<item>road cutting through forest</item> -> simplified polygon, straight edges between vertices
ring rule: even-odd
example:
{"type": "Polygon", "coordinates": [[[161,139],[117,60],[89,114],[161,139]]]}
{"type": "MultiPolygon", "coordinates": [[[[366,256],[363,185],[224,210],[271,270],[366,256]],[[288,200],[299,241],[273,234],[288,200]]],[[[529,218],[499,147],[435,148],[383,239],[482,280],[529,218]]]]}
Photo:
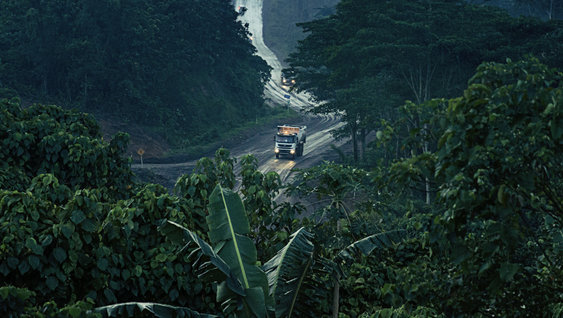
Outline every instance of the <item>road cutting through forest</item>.
{"type": "MultiPolygon", "coordinates": [[[[281,85],[282,65],[276,56],[265,44],[263,39],[262,6],[262,1],[250,0],[235,0],[234,9],[246,8],[244,14],[239,17],[242,24],[247,24],[252,37],[252,42],[257,50],[257,54],[272,67],[271,78],[265,86],[265,97],[273,107],[289,107],[302,114],[302,118],[296,122],[278,124],[306,125],[308,133],[303,155],[295,159],[281,158],[275,159],[273,137],[276,131],[276,125],[266,127],[252,136],[229,148],[232,156],[238,158],[247,154],[252,154],[257,158],[259,170],[264,173],[272,171],[278,172],[283,183],[289,182],[292,175],[292,169],[311,167],[325,160],[333,160],[338,157],[330,145],[341,146],[348,140],[335,141],[329,132],[343,125],[337,114],[312,115],[306,112],[315,106],[306,93],[287,92],[281,85]]],[[[149,169],[161,178],[163,184],[170,189],[181,175],[191,173],[196,164],[196,160],[176,163],[170,163],[132,164],[133,171],[141,169],[149,169]]],[[[235,163],[235,173],[239,173],[240,169],[235,163]]]]}

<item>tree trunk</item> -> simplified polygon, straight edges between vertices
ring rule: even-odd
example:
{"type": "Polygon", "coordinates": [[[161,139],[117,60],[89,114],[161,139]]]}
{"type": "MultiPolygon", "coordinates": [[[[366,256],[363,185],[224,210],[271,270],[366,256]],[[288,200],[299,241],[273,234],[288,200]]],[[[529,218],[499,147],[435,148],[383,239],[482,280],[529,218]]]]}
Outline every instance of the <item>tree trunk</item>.
{"type": "Polygon", "coordinates": [[[363,127],[360,131],[360,136],[362,143],[362,161],[365,162],[367,161],[366,150],[367,147],[366,142],[366,129],[364,128],[363,127]]]}
{"type": "Polygon", "coordinates": [[[88,78],[86,73],[84,76],[84,93],[83,91],[84,100],[87,100],[88,94],[88,78]]]}
{"type": "Polygon", "coordinates": [[[395,149],[396,149],[395,159],[398,159],[399,157],[399,136],[397,136],[396,139],[396,145],[395,149]]]}
{"type": "Polygon", "coordinates": [[[42,90],[44,95],[47,95],[47,75],[45,74],[43,74],[42,86],[42,90]]]}
{"type": "MultiPolygon", "coordinates": [[[[426,205],[430,205],[430,185],[428,177],[426,177],[425,180],[426,201],[426,205]]],[[[429,152],[428,147],[427,135],[428,131],[428,125],[426,124],[424,124],[424,133],[425,139],[423,149],[423,153],[425,153],[425,154],[429,152]]]]}
{"type": "Polygon", "coordinates": [[[357,163],[358,161],[358,154],[357,135],[357,128],[355,124],[351,126],[352,134],[353,150],[354,162],[357,163]]]}
{"type": "Polygon", "coordinates": [[[339,312],[339,281],[340,277],[339,274],[336,274],[334,286],[333,295],[332,318],[338,318],[339,312]]]}

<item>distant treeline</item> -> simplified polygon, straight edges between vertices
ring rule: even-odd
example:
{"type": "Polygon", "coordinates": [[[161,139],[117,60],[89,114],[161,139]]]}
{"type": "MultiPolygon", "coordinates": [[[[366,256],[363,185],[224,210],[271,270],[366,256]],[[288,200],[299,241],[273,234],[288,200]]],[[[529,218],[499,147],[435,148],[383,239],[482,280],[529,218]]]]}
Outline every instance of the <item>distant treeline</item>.
{"type": "MultiPolygon", "coordinates": [[[[226,128],[264,112],[263,81],[269,77],[269,66],[256,55],[245,28],[236,21],[237,14],[228,0],[189,1],[169,0],[165,1],[101,0],[54,1],[7,0],[0,7],[0,97],[18,96],[33,101],[77,107],[86,112],[110,114],[148,126],[166,126],[167,131],[182,132],[184,136],[201,135],[212,126],[226,128]]],[[[191,140],[182,138],[188,145],[191,140]]]]}
{"type": "MultiPolygon", "coordinates": [[[[266,43],[278,56],[282,60],[287,59],[288,55],[294,51],[299,40],[303,40],[306,36],[296,24],[319,19],[335,13],[337,5],[341,0],[265,0],[263,9],[264,21],[264,35],[266,43]]],[[[501,8],[514,17],[525,16],[531,16],[539,18],[543,20],[559,20],[563,19],[563,1],[551,0],[463,0],[467,3],[489,7],[497,7],[501,8]]],[[[378,2],[374,0],[373,3],[378,2]]]]}

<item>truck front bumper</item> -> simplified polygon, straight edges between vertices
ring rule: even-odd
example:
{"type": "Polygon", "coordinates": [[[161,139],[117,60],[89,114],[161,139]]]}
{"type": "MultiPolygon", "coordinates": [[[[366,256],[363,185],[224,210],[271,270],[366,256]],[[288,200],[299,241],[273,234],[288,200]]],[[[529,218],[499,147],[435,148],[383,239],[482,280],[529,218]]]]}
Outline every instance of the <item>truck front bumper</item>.
{"type": "Polygon", "coordinates": [[[278,148],[274,149],[275,154],[281,154],[290,155],[294,155],[296,153],[295,149],[287,149],[281,148],[278,148]]]}

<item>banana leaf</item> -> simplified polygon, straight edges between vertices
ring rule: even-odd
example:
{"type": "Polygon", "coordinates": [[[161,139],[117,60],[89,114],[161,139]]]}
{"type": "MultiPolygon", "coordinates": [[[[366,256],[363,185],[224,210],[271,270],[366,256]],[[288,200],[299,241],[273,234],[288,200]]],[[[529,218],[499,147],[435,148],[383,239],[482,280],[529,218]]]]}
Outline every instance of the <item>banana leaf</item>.
{"type": "Polygon", "coordinates": [[[368,255],[372,253],[376,248],[388,248],[393,246],[397,243],[405,239],[406,231],[402,230],[391,231],[383,232],[368,236],[353,243],[348,246],[342,250],[338,253],[337,258],[344,260],[354,260],[354,256],[360,254],[368,255]]]}
{"type": "Polygon", "coordinates": [[[94,311],[101,314],[104,317],[137,317],[141,314],[151,313],[158,318],[174,318],[178,317],[195,318],[214,318],[219,316],[208,314],[201,314],[186,307],[180,307],[156,303],[138,302],[130,302],[126,303],[116,304],[95,308],[94,311]]]}
{"type": "Polygon", "coordinates": [[[202,273],[199,277],[211,281],[225,281],[229,289],[236,294],[243,296],[245,296],[245,292],[239,280],[231,268],[220,256],[216,254],[212,247],[208,243],[201,239],[198,235],[184,227],[172,221],[168,221],[159,227],[160,232],[173,242],[180,245],[184,244],[184,250],[188,247],[190,243],[195,243],[198,248],[191,253],[193,254],[200,253],[210,259],[206,262],[200,261],[202,263],[199,268],[202,273]]]}
{"type": "Polygon", "coordinates": [[[270,289],[270,294],[274,300],[275,304],[275,317],[289,317],[293,314],[298,295],[304,284],[305,278],[312,264],[314,246],[311,240],[313,235],[302,228],[291,235],[290,240],[287,245],[278,252],[274,257],[264,264],[263,268],[267,275],[270,289]]]}
{"type": "MultiPolygon", "coordinates": [[[[209,213],[206,219],[209,227],[209,236],[215,252],[219,257],[225,261],[241,283],[248,297],[243,302],[256,317],[265,317],[267,308],[274,305],[268,291],[268,281],[265,273],[258,265],[256,248],[253,241],[246,235],[250,233],[249,222],[241,199],[238,194],[229,189],[224,189],[218,184],[210,196],[208,207],[209,213]],[[262,297],[257,295],[257,287],[261,289],[262,297]]],[[[218,301],[226,304],[230,302],[232,297],[228,291],[220,290],[223,285],[218,285],[218,301]]]]}

